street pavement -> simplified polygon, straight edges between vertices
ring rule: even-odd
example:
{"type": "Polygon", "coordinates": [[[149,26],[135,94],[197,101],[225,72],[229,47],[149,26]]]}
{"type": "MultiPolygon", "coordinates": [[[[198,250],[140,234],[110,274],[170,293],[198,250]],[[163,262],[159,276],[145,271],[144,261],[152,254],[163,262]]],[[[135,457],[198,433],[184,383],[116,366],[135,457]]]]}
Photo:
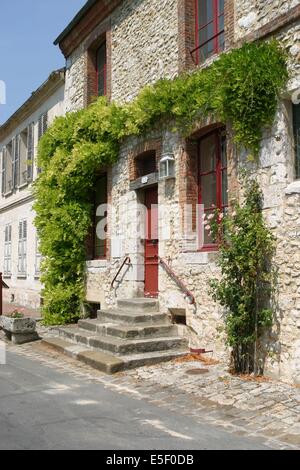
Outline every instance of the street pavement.
{"type": "Polygon", "coordinates": [[[245,433],[233,433],[224,427],[207,422],[207,409],[193,413],[186,413],[170,395],[167,406],[157,397],[151,381],[143,381],[144,391],[139,393],[139,387],[134,387],[132,379],[124,373],[114,377],[104,375],[72,360],[43,349],[40,343],[20,347],[8,346],[6,365],[0,365],[0,449],[28,449],[63,449],[152,450],[233,449],[265,449],[276,448],[275,441],[264,443],[260,436],[249,436],[245,433]],[[145,393],[147,386],[149,393],[145,393]]]}

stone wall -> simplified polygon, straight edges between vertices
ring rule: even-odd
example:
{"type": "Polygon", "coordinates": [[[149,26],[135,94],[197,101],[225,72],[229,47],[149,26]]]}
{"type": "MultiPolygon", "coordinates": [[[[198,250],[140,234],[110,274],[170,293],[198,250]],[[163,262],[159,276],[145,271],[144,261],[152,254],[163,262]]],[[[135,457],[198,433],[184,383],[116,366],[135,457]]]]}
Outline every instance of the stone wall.
{"type": "MultiPolygon", "coordinates": [[[[189,199],[182,196],[182,188],[186,187],[187,197],[190,190],[188,177],[183,185],[182,163],[184,142],[178,135],[165,132],[148,134],[144,139],[129,139],[122,144],[119,160],[112,168],[112,184],[111,199],[113,210],[109,215],[110,255],[107,260],[95,260],[87,262],[87,301],[100,303],[104,307],[114,306],[116,298],[143,295],[144,277],[144,247],[140,235],[134,236],[137,226],[138,205],[142,200],[142,192],[130,190],[130,156],[138,144],[150,139],[162,139],[162,152],[173,152],[176,158],[176,178],[158,184],[159,204],[160,255],[193,293],[196,299],[196,307],[188,304],[182,292],[163,269],[159,267],[159,299],[162,310],[169,312],[170,307],[184,309],[187,315],[187,327],[183,333],[189,337],[191,346],[213,350],[216,358],[225,358],[228,354],[224,339],[224,322],[222,309],[213,302],[209,293],[209,279],[219,276],[216,253],[197,252],[195,248],[187,250],[181,239],[181,202],[189,199]],[[110,283],[126,255],[130,256],[132,264],[124,274],[122,282],[116,290],[111,290],[110,283]],[[166,220],[170,220],[170,233],[166,234],[166,220]]],[[[234,163],[238,162],[241,167],[248,165],[250,170],[257,174],[264,193],[266,219],[277,239],[276,265],[278,269],[278,281],[276,295],[276,320],[272,332],[265,337],[263,347],[269,352],[266,362],[266,372],[291,382],[299,383],[300,363],[300,331],[299,326],[300,308],[299,209],[300,197],[298,189],[292,186],[294,179],[294,154],[291,121],[291,94],[300,87],[299,68],[299,22],[295,21],[275,32],[288,53],[288,63],[290,78],[286,94],[279,106],[273,128],[265,131],[258,166],[251,167],[246,161],[247,153],[230,153],[232,169],[229,173],[229,188],[236,188],[239,197],[237,175],[234,170],[234,163]]],[[[145,84],[154,82],[162,77],[173,77],[179,71],[178,32],[178,13],[176,1],[154,0],[127,0],[111,14],[109,39],[111,43],[111,98],[122,102],[132,99],[145,84]]],[[[300,3],[293,0],[261,1],[237,1],[235,3],[235,40],[239,40],[300,3]]],[[[85,97],[86,49],[82,46],[76,50],[68,60],[66,92],[66,110],[77,109],[85,105],[85,97]]]]}
{"type": "Polygon", "coordinates": [[[299,0],[235,0],[235,39],[238,40],[267,24],[281,15],[286,13],[293,8],[299,5],[299,0]]]}
{"type": "Polygon", "coordinates": [[[76,111],[85,107],[85,98],[86,76],[86,61],[87,57],[82,47],[79,47],[67,60],[66,66],[65,89],[65,111],[68,112],[72,111],[76,111]]]}
{"type": "Polygon", "coordinates": [[[112,15],[112,99],[122,101],[132,99],[144,85],[154,82],[163,77],[172,78],[178,73],[178,23],[177,0],[135,0],[124,2],[112,15]]]}

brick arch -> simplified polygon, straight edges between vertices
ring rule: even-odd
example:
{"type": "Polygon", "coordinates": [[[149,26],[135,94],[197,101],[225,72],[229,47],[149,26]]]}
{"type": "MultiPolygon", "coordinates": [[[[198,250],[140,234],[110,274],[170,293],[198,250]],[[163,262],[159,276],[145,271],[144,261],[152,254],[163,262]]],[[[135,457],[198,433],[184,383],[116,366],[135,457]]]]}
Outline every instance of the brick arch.
{"type": "Polygon", "coordinates": [[[158,168],[158,163],[161,157],[162,153],[162,139],[151,139],[142,142],[137,145],[133,148],[129,154],[128,158],[129,172],[129,177],[130,181],[134,181],[139,177],[137,164],[137,160],[144,155],[145,156],[151,152],[155,152],[156,160],[156,167],[157,165],[156,171],[158,168]]]}
{"type": "MultiPolygon", "coordinates": [[[[195,127],[189,137],[182,142],[182,150],[180,154],[179,169],[179,202],[182,209],[187,204],[193,206],[193,227],[195,230],[196,224],[196,206],[198,202],[198,140],[202,137],[214,130],[225,127],[224,123],[216,122],[211,116],[204,119],[200,122],[195,127]]],[[[182,227],[184,223],[183,216],[182,218],[182,227]]]]}

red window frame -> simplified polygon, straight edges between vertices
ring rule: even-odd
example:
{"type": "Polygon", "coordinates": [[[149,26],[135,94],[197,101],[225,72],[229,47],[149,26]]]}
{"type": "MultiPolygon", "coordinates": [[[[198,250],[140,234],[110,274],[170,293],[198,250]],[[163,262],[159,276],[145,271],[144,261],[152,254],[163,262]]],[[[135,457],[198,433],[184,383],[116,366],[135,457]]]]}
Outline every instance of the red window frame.
{"type": "MultiPolygon", "coordinates": [[[[223,184],[224,172],[227,179],[227,155],[226,158],[226,165],[222,166],[222,140],[225,135],[225,147],[226,143],[225,128],[218,128],[202,136],[198,141],[198,204],[203,204],[203,191],[201,179],[205,176],[212,174],[216,175],[216,195],[215,203],[209,207],[204,207],[204,214],[210,213],[215,209],[219,209],[222,214],[228,206],[228,203],[224,204],[223,184]],[[202,172],[201,169],[201,161],[205,156],[201,155],[201,141],[213,135],[215,136],[216,154],[216,164],[214,170],[202,172]]],[[[213,243],[209,244],[204,244],[202,248],[198,251],[218,251],[218,245],[213,243]]],[[[228,200],[228,196],[226,194],[226,200],[228,200]]],[[[200,229],[202,229],[201,224],[200,225],[200,229]]]]}
{"type": "Polygon", "coordinates": [[[96,88],[97,96],[106,96],[107,92],[107,56],[106,41],[105,41],[97,48],[96,53],[96,88]],[[104,78],[104,90],[100,92],[99,87],[99,78],[100,74],[102,74],[104,78]],[[104,52],[103,61],[103,66],[99,68],[99,54],[102,50],[104,52]]]}
{"type": "MultiPolygon", "coordinates": [[[[98,256],[96,252],[96,228],[99,221],[97,218],[96,213],[98,206],[97,196],[95,192],[94,199],[94,214],[93,235],[93,259],[96,260],[103,260],[107,259],[107,225],[109,224],[106,224],[106,237],[104,241],[104,255],[102,256],[98,256]]],[[[105,179],[106,189],[106,205],[108,202],[108,180],[107,173],[106,173],[99,175],[98,180],[97,178],[96,185],[97,185],[101,179],[105,179]]],[[[106,210],[104,217],[107,217],[107,212],[106,210]]]]}
{"type": "MultiPolygon", "coordinates": [[[[225,33],[225,29],[219,29],[219,23],[221,18],[223,17],[223,23],[224,25],[225,11],[219,13],[219,0],[211,0],[213,9],[213,19],[200,27],[199,22],[199,0],[195,0],[195,43],[196,47],[192,53],[196,53],[196,63],[198,64],[204,61],[210,57],[210,56],[204,58],[199,60],[199,55],[201,48],[212,41],[214,41],[214,45],[213,54],[216,54],[224,50],[224,47],[220,47],[219,43],[219,39],[221,35],[225,33]],[[213,28],[214,34],[202,43],[199,43],[199,32],[211,24],[213,24],[213,28]]],[[[224,2],[224,8],[225,10],[225,0],[224,2]]]]}

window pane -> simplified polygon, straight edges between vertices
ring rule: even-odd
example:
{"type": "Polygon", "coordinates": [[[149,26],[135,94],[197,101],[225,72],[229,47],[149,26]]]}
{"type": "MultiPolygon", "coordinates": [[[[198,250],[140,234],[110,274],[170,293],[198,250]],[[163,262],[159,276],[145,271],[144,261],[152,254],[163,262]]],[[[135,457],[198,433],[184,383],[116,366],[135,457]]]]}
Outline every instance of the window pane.
{"type": "Polygon", "coordinates": [[[293,105],[293,118],[294,130],[295,150],[295,158],[296,174],[296,178],[300,178],[300,104],[296,104],[298,105],[293,105]]]}
{"type": "Polygon", "coordinates": [[[214,173],[207,175],[201,177],[201,203],[204,204],[205,208],[209,208],[213,205],[217,206],[216,205],[217,202],[216,197],[216,175],[217,174],[214,173]]]}
{"type": "Polygon", "coordinates": [[[218,21],[218,32],[224,31],[224,15],[220,15],[222,16],[219,16],[218,21]]]}
{"type": "Polygon", "coordinates": [[[98,84],[97,82],[98,90],[98,96],[104,96],[106,93],[106,43],[105,43],[98,49],[97,54],[97,78],[98,84]]]}
{"type": "Polygon", "coordinates": [[[228,205],[228,183],[227,170],[223,170],[222,173],[222,205],[224,206],[228,205]]]}
{"type": "Polygon", "coordinates": [[[221,162],[222,168],[227,167],[227,148],[226,137],[227,136],[223,135],[221,137],[221,162]]]}
{"type": "Polygon", "coordinates": [[[199,50],[199,56],[201,61],[203,61],[209,58],[214,52],[214,41],[212,40],[213,41],[209,41],[206,45],[201,47],[199,50]]]}
{"type": "Polygon", "coordinates": [[[216,167],[216,138],[215,134],[213,134],[201,140],[200,147],[200,173],[204,173],[212,171],[215,171],[216,167]]]}
{"type": "Polygon", "coordinates": [[[199,27],[201,27],[205,25],[213,20],[213,6],[214,0],[199,0],[198,3],[198,11],[199,23],[199,27]]]}
{"type": "Polygon", "coordinates": [[[224,13],[224,2],[225,4],[224,0],[218,0],[218,11],[219,15],[222,13],[224,13]]]}
{"type": "Polygon", "coordinates": [[[214,26],[212,22],[211,24],[210,24],[199,31],[199,45],[206,44],[208,40],[214,36],[214,26]]]}

